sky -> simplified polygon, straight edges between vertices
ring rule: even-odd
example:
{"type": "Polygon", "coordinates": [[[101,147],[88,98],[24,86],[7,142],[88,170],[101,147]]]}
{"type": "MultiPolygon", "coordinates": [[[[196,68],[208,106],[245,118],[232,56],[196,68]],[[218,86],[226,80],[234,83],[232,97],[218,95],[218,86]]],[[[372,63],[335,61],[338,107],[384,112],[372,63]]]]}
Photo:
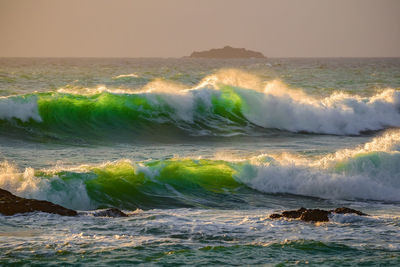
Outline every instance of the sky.
{"type": "Polygon", "coordinates": [[[180,57],[189,55],[193,51],[198,51],[221,47],[228,45],[259,51],[268,57],[400,57],[400,0],[0,0],[0,57],[180,57]]]}

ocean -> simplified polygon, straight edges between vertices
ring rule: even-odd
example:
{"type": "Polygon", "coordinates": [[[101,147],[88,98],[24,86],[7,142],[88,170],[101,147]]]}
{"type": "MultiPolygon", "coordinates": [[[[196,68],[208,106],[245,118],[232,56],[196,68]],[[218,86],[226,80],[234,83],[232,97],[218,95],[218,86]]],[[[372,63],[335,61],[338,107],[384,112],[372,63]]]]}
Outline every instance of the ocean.
{"type": "Polygon", "coordinates": [[[222,60],[184,58],[180,59],[14,58],[0,58],[0,187],[22,197],[46,200],[80,211],[79,217],[65,217],[41,212],[0,217],[0,265],[55,266],[155,265],[284,266],[300,265],[321,266],[400,266],[400,58],[283,58],[222,60]],[[333,214],[328,223],[309,223],[296,220],[275,220],[268,218],[271,213],[300,207],[330,209],[343,206],[356,209],[371,215],[333,214]],[[129,213],[129,217],[114,218],[93,216],[96,210],[115,207],[129,213]]]}

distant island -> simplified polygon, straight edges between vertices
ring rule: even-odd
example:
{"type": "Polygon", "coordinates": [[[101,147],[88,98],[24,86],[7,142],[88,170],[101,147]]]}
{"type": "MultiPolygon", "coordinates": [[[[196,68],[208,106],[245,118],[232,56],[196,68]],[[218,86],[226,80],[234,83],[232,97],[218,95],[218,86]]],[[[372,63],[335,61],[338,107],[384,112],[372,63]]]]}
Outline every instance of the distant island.
{"type": "Polygon", "coordinates": [[[261,52],[251,51],[252,50],[247,50],[244,48],[234,48],[230,46],[225,46],[225,47],[217,49],[212,49],[207,51],[193,52],[190,56],[190,58],[218,58],[222,59],[243,58],[266,58],[261,52]]]}

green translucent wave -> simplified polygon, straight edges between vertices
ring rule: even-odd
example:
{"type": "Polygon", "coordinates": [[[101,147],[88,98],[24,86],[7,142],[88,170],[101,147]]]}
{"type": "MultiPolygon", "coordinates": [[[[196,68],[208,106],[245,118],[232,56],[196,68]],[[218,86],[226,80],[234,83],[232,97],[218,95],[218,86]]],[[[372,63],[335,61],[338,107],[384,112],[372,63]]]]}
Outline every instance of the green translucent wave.
{"type": "Polygon", "coordinates": [[[323,168],[291,164],[281,164],[268,158],[237,162],[203,159],[175,159],[132,163],[128,159],[96,166],[82,166],[77,169],[60,171],[37,170],[34,175],[39,178],[37,195],[25,195],[25,197],[43,198],[75,209],[86,209],[110,207],[117,207],[125,209],[136,209],[186,207],[218,207],[233,208],[255,206],[265,206],[271,199],[268,194],[275,193],[339,199],[360,199],[400,201],[399,164],[400,156],[399,152],[371,152],[356,155],[323,168]]]}
{"type": "MultiPolygon", "coordinates": [[[[93,208],[116,207],[125,209],[148,208],[161,208],[184,207],[231,206],[233,201],[239,204],[246,202],[246,198],[251,197],[252,193],[256,192],[235,179],[236,173],[241,170],[243,164],[235,164],[218,160],[200,160],[185,159],[181,160],[168,160],[134,164],[128,161],[121,161],[93,167],[82,167],[81,171],[66,171],[54,172],[36,171],[34,175],[50,182],[50,190],[46,187],[47,198],[52,200],[52,196],[64,194],[71,198],[88,193],[91,205],[82,203],[81,209],[93,208]],[[80,183],[84,183],[84,187],[79,187],[80,183]],[[77,191],[84,190],[84,193],[77,191]]],[[[80,204],[74,204],[66,206],[74,206],[78,208],[80,204]]],[[[72,202],[79,202],[78,198],[72,202]]]]}
{"type": "Polygon", "coordinates": [[[114,138],[147,137],[155,135],[159,137],[171,135],[223,135],[240,134],[246,131],[246,127],[250,125],[243,115],[242,110],[246,105],[240,96],[233,87],[226,86],[218,90],[201,90],[183,95],[175,94],[149,93],[127,94],[116,94],[107,92],[91,95],[81,95],[53,92],[11,97],[7,100],[22,105],[27,102],[37,102],[37,111],[32,108],[26,110],[27,114],[13,113],[10,107],[10,115],[0,115],[0,127],[9,127],[27,132],[31,135],[37,135],[47,137],[61,138],[65,137],[114,138]]]}

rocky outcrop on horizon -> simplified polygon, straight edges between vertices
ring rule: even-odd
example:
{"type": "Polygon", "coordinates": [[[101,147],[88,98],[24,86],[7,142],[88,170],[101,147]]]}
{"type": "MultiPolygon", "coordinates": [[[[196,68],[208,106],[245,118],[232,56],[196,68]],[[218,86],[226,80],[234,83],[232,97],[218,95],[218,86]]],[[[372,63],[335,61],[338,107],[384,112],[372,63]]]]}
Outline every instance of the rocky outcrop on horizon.
{"type": "Polygon", "coordinates": [[[225,47],[218,49],[213,49],[205,51],[196,52],[196,51],[191,54],[189,58],[216,58],[223,59],[244,58],[265,58],[265,56],[260,52],[253,51],[249,50],[247,50],[244,48],[234,48],[230,46],[225,46],[225,47]]]}

